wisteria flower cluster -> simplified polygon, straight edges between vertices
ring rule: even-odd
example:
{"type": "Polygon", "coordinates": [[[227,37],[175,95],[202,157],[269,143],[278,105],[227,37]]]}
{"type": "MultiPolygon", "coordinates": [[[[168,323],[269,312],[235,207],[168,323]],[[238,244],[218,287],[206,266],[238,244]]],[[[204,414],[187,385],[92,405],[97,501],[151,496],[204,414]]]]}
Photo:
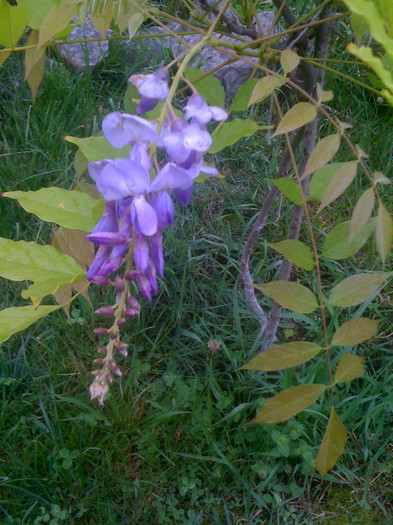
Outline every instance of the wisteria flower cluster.
{"type": "MultiPolygon", "coordinates": [[[[212,140],[206,126],[211,120],[220,121],[227,119],[227,114],[222,108],[209,106],[201,95],[195,92],[189,98],[184,110],[184,118],[177,117],[168,101],[163,120],[152,122],[139,116],[114,112],[104,118],[102,126],[104,136],[112,146],[119,149],[130,144],[131,150],[128,157],[89,163],[88,170],[105,202],[104,214],[87,238],[99,246],[94,261],[88,271],[87,280],[102,285],[114,285],[117,291],[115,304],[101,307],[95,313],[114,318],[111,329],[100,327],[95,330],[96,335],[107,337],[107,344],[97,348],[100,355],[94,362],[101,367],[94,371],[95,378],[90,387],[91,399],[97,398],[101,405],[114,375],[122,375],[115,359],[116,354],[127,355],[126,344],[120,340],[120,327],[125,324],[127,318],[137,317],[140,309],[139,300],[131,294],[129,284],[133,281],[137,290],[150,302],[157,291],[157,275],[162,277],[164,270],[163,242],[162,231],[168,226],[172,226],[175,212],[173,195],[182,207],[189,203],[193,189],[193,181],[202,171],[213,176],[217,175],[216,169],[203,163],[203,153],[209,149],[212,140]],[[125,264],[125,270],[122,277],[118,274],[111,279],[112,275],[125,264]]],[[[169,93],[168,84],[169,75],[164,68],[152,74],[130,76],[130,82],[136,86],[141,95],[141,100],[136,109],[137,113],[142,114],[153,109],[160,102],[166,102],[169,93]]]]}

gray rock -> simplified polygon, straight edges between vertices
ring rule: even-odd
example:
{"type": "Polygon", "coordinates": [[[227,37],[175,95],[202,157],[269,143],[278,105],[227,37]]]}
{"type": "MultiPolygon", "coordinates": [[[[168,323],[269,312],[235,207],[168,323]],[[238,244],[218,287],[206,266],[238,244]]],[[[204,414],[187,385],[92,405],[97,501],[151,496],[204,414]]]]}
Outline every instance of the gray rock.
{"type": "MultiPolygon", "coordinates": [[[[59,46],[59,52],[62,58],[76,71],[85,70],[87,62],[90,67],[92,67],[102,61],[108,54],[108,41],[98,41],[79,44],[67,44],[59,46]]],[[[101,38],[100,34],[94,26],[91,20],[88,17],[82,26],[76,26],[70,33],[67,40],[77,40],[85,38],[101,38]]],[[[108,31],[107,35],[112,34],[112,31],[108,31]]]]}
{"type": "MultiPolygon", "coordinates": [[[[222,83],[227,94],[234,94],[244,83],[248,79],[254,68],[253,64],[257,62],[257,58],[251,57],[246,57],[247,61],[239,60],[225,66],[213,74],[218,78],[222,83]]],[[[203,71],[209,71],[215,68],[230,58],[228,54],[216,50],[207,45],[195,59],[192,65],[199,68],[203,71]]],[[[164,37],[160,39],[155,38],[148,41],[148,48],[152,54],[157,54],[161,52],[163,47],[171,50],[174,57],[186,50],[186,46],[178,41],[175,37],[164,37]]],[[[274,13],[267,11],[257,15],[264,34],[268,31],[274,19],[274,13]]],[[[194,45],[201,39],[201,35],[190,35],[182,37],[190,46],[194,45]]],[[[237,39],[230,37],[214,34],[215,38],[220,38],[223,42],[232,43],[240,43],[237,39]]],[[[186,30],[179,24],[169,24],[168,26],[171,31],[178,32],[186,30]]],[[[155,26],[149,29],[149,33],[166,33],[165,29],[155,26]]]]}

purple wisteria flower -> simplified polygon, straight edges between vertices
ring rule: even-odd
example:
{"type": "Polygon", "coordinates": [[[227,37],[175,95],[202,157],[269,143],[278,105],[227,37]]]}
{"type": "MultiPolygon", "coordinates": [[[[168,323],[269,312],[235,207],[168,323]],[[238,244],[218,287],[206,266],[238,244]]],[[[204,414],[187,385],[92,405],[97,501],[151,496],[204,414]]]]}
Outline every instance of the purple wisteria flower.
{"type": "Polygon", "coordinates": [[[137,87],[138,91],[142,96],[141,100],[136,107],[136,111],[139,115],[145,113],[154,109],[159,102],[165,102],[166,99],[169,93],[168,82],[169,76],[166,70],[160,69],[152,74],[144,75],[141,74],[133,75],[129,78],[129,82],[137,87]]]}

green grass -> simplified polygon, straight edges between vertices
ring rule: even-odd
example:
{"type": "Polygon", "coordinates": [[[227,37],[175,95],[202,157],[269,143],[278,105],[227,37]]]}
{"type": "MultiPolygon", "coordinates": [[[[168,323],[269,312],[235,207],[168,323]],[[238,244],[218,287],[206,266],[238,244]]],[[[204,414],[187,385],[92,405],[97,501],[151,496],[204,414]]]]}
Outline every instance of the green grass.
{"type": "MultiPolygon", "coordinates": [[[[130,355],[122,364],[123,378],[113,384],[103,410],[88,400],[88,386],[97,344],[92,332],[95,320],[90,307],[82,298],[71,307],[71,322],[59,311],[9,340],[0,349],[0,516],[3,523],[102,524],[224,524],[245,523],[262,524],[361,523],[390,523],[392,516],[391,426],[392,422],[391,309],[388,290],[368,304],[367,315],[382,319],[380,337],[359,347],[358,354],[366,356],[366,377],[341,386],[335,407],[350,431],[346,451],[335,468],[322,480],[316,472],[314,459],[330,412],[328,395],[294,419],[278,425],[246,426],[266,399],[281,389],[301,383],[326,382],[328,376],[323,355],[304,366],[282,372],[256,374],[238,369],[259,351],[259,328],[243,299],[239,274],[239,260],[243,241],[269,187],[268,179],[274,176],[279,152],[279,142],[268,147],[262,134],[226,150],[215,159],[226,180],[211,180],[196,188],[194,199],[188,209],[178,210],[175,228],[165,234],[166,275],[152,304],[143,302],[140,323],[130,324],[124,339],[130,344],[130,355]],[[213,339],[221,344],[215,353],[208,348],[213,339]]],[[[103,116],[121,105],[128,77],[145,66],[141,58],[129,57],[114,46],[106,63],[80,75],[51,63],[34,106],[23,80],[22,66],[15,57],[0,68],[1,110],[0,190],[33,189],[54,184],[69,189],[75,179],[73,164],[75,148],[60,137],[67,134],[85,137],[99,130],[103,116]]],[[[385,156],[393,141],[386,111],[360,90],[334,85],[344,108],[350,99],[357,109],[346,117],[356,122],[351,138],[369,152],[372,167],[383,167],[385,175],[390,176],[391,161],[385,156]],[[367,120],[361,117],[366,108],[367,120]]],[[[280,219],[275,208],[253,254],[253,272],[259,282],[276,278],[280,263],[265,243],[285,239],[289,213],[285,201],[280,219]]],[[[50,228],[27,214],[15,203],[1,198],[1,237],[49,242],[50,228]]],[[[279,333],[281,342],[300,338],[319,341],[321,337],[318,317],[285,313],[279,333]]],[[[343,262],[325,262],[323,269],[329,283],[357,267],[355,257],[343,262]]],[[[2,282],[2,306],[19,304],[20,283],[2,282]]],[[[360,263],[369,268],[379,269],[372,244],[360,263]]],[[[347,218],[349,202],[344,196],[341,218],[347,218]]],[[[93,293],[96,304],[106,301],[100,290],[93,293]]],[[[325,220],[337,219],[337,211],[331,208],[325,220]]],[[[335,351],[333,366],[344,352],[335,351]]],[[[340,323],[346,319],[345,311],[339,315],[340,323]]],[[[267,310],[271,301],[261,298],[267,310]]],[[[303,272],[298,277],[312,282],[303,272]]]]}

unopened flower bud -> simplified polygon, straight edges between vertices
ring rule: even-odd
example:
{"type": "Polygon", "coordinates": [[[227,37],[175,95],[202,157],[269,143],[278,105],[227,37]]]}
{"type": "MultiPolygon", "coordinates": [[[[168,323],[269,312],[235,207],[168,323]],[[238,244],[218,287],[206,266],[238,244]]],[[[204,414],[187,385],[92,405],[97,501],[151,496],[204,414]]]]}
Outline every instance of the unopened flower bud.
{"type": "Polygon", "coordinates": [[[126,323],[126,319],[124,318],[120,318],[117,322],[117,324],[120,328],[122,326],[126,323]]]}
{"type": "Polygon", "coordinates": [[[128,355],[127,348],[127,344],[121,341],[119,341],[116,343],[116,347],[118,351],[121,355],[125,357],[128,355]]]}
{"type": "Polygon", "coordinates": [[[110,284],[111,282],[109,278],[105,276],[100,275],[96,275],[91,278],[91,282],[98,285],[103,285],[105,286],[110,284]]]}
{"type": "Polygon", "coordinates": [[[96,377],[97,377],[101,374],[101,370],[96,369],[96,370],[91,371],[91,374],[95,376],[96,377]]]}
{"type": "Polygon", "coordinates": [[[111,306],[108,305],[106,306],[101,307],[94,312],[96,314],[103,315],[109,317],[113,317],[115,316],[115,312],[111,306]]]}
{"type": "Polygon", "coordinates": [[[100,366],[102,366],[104,363],[104,359],[102,358],[97,358],[94,360],[94,364],[95,363],[100,366]]]}
{"type": "Polygon", "coordinates": [[[108,373],[105,377],[106,382],[109,384],[113,382],[113,378],[111,374],[112,373],[108,373]]]}
{"type": "Polygon", "coordinates": [[[99,328],[94,329],[94,331],[93,331],[95,335],[102,336],[107,335],[108,331],[107,329],[103,327],[99,327],[99,328]]]}
{"type": "Polygon", "coordinates": [[[114,374],[120,377],[122,374],[122,373],[119,367],[114,367],[112,370],[114,374]]]}
{"type": "Polygon", "coordinates": [[[125,276],[125,278],[127,281],[131,281],[136,280],[137,276],[140,273],[132,269],[132,271],[128,272],[125,276]]]}
{"type": "Polygon", "coordinates": [[[103,346],[99,347],[97,351],[98,351],[98,353],[102,355],[106,355],[107,353],[107,348],[106,346],[103,346]]]}
{"type": "Polygon", "coordinates": [[[131,308],[130,309],[126,309],[123,313],[125,317],[130,318],[137,317],[139,312],[131,308]]]}
{"type": "Polygon", "coordinates": [[[120,293],[122,293],[123,292],[125,288],[123,280],[118,276],[116,276],[115,280],[115,284],[116,290],[120,293]]]}
{"type": "Polygon", "coordinates": [[[140,305],[138,301],[135,297],[131,296],[129,296],[127,300],[128,303],[131,308],[139,312],[140,310],[140,305]]]}

